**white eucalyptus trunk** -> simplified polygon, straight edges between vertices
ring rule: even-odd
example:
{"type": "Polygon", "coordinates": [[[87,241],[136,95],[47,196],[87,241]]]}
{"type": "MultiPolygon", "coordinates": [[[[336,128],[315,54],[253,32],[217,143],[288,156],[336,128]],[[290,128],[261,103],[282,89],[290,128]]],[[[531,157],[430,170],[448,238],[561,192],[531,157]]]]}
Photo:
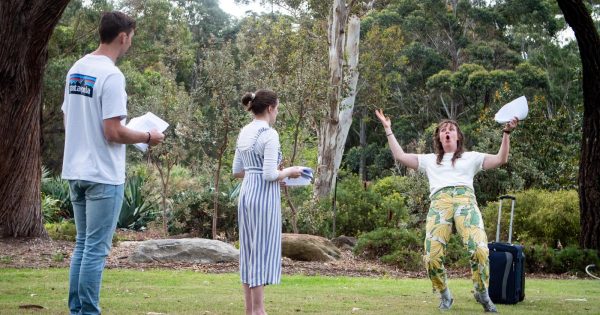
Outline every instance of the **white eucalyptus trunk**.
{"type": "Polygon", "coordinates": [[[318,172],[316,180],[314,193],[317,198],[327,197],[335,184],[337,172],[340,166],[346,140],[352,121],[352,115],[356,94],[356,90],[358,79],[358,64],[360,29],[360,19],[356,16],[348,17],[348,9],[343,0],[335,0],[329,23],[329,52],[330,86],[328,98],[329,111],[319,129],[319,139],[318,172]]]}

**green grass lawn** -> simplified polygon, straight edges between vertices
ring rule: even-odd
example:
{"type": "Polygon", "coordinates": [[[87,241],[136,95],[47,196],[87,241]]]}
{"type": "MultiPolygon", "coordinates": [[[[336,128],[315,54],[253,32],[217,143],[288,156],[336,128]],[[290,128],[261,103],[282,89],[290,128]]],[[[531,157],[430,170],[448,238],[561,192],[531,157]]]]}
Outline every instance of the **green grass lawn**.
{"type": "MultiPolygon", "coordinates": [[[[424,279],[354,278],[348,277],[284,276],[281,285],[266,287],[265,292],[268,314],[439,314],[437,295],[432,294],[429,281],[424,279]]],[[[152,312],[171,314],[243,314],[243,295],[237,274],[207,274],[190,271],[152,270],[142,271],[113,269],[105,271],[101,299],[102,314],[145,314],[152,312]]],[[[0,269],[0,314],[68,314],[66,307],[68,269],[0,269]],[[26,304],[42,305],[46,309],[33,311],[21,310],[18,306],[26,304]]],[[[498,305],[499,312],[503,314],[600,314],[600,280],[549,280],[527,279],[526,298],[524,302],[512,306],[498,305]]],[[[456,301],[448,314],[466,314],[483,313],[482,308],[472,299],[470,279],[453,279],[449,281],[456,301]]]]}

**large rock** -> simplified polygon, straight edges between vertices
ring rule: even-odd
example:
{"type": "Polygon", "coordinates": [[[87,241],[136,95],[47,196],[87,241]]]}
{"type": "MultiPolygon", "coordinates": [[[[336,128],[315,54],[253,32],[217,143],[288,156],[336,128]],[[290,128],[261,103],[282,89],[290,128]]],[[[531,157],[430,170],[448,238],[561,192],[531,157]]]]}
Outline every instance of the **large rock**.
{"type": "Polygon", "coordinates": [[[317,236],[305,234],[282,234],[282,255],[294,260],[307,261],[330,261],[339,259],[340,255],[340,251],[338,249],[332,242],[325,238],[317,236]]]}
{"type": "Polygon", "coordinates": [[[140,263],[159,262],[184,262],[204,264],[226,262],[235,262],[239,260],[239,250],[229,244],[215,240],[196,238],[185,238],[183,239],[164,239],[152,240],[141,242],[130,259],[134,262],[140,263]]]}

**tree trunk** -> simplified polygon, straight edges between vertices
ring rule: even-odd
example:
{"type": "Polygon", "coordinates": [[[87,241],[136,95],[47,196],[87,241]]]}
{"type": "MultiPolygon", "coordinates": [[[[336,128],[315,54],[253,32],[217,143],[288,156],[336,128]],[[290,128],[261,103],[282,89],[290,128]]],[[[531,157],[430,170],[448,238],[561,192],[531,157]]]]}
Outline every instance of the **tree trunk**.
{"type": "Polygon", "coordinates": [[[581,0],[557,0],[559,5],[569,26],[573,29],[577,40],[582,63],[583,79],[584,112],[582,128],[582,137],[579,173],[580,221],[581,228],[580,239],[581,248],[600,250],[600,244],[600,106],[600,38],[590,14],[581,0]]]}
{"type": "Polygon", "coordinates": [[[360,20],[357,16],[353,16],[348,19],[348,9],[343,0],[335,0],[330,18],[328,34],[329,40],[329,55],[330,85],[328,99],[329,111],[319,130],[318,161],[318,173],[315,182],[314,193],[317,198],[328,196],[335,182],[337,173],[343,154],[346,139],[352,120],[352,114],[356,93],[356,87],[358,79],[358,61],[360,26],[360,20]]]}
{"type": "MultiPolygon", "coordinates": [[[[305,112],[304,102],[300,102],[299,116],[294,128],[294,142],[292,150],[292,155],[290,161],[290,165],[295,165],[295,158],[297,154],[300,130],[300,123],[304,120],[305,112]]],[[[283,188],[285,198],[290,209],[291,215],[291,222],[293,233],[298,234],[299,230],[297,224],[297,209],[293,203],[287,186],[283,188]]],[[[300,98],[304,100],[304,97],[300,98]]]]}
{"type": "Polygon", "coordinates": [[[213,207],[212,230],[212,239],[215,240],[217,239],[217,234],[218,212],[218,205],[219,193],[220,175],[222,164],[222,159],[224,151],[223,149],[219,154],[218,161],[217,169],[215,175],[215,188],[213,200],[213,207]]]}
{"type": "Polygon", "coordinates": [[[363,183],[367,181],[366,166],[366,151],[367,147],[366,136],[366,124],[365,120],[366,112],[366,107],[362,106],[359,121],[360,128],[359,135],[359,139],[361,151],[360,158],[359,167],[359,171],[360,177],[363,183]]]}
{"type": "Polygon", "coordinates": [[[224,132],[223,140],[218,152],[218,162],[217,169],[215,175],[215,190],[214,194],[212,228],[212,239],[217,239],[218,208],[218,205],[220,177],[221,172],[223,155],[227,149],[229,137],[228,138],[230,120],[229,113],[229,109],[227,101],[222,96],[218,98],[223,109],[224,118],[223,123],[225,127],[224,132]]]}
{"type": "Polygon", "coordinates": [[[69,1],[69,0],[44,1],[4,0],[0,2],[0,150],[2,157],[0,164],[0,223],[0,236],[26,237],[38,237],[47,235],[42,222],[40,191],[41,169],[40,147],[41,135],[40,127],[41,109],[41,96],[43,76],[47,60],[47,45],[53,31],[69,1]]]}
{"type": "Polygon", "coordinates": [[[161,204],[163,219],[163,236],[166,237],[168,236],[168,216],[167,201],[169,190],[170,175],[172,168],[177,162],[173,163],[169,160],[166,160],[166,166],[164,170],[163,167],[164,163],[162,163],[157,159],[151,159],[151,150],[148,154],[149,159],[153,162],[156,167],[158,171],[161,182],[161,204]]]}

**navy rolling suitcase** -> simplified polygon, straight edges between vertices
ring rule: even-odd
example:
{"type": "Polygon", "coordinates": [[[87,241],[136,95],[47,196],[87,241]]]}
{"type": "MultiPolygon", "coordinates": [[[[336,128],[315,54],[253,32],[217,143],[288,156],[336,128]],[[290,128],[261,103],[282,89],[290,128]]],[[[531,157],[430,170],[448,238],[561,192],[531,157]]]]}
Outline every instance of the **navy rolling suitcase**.
{"type": "Polygon", "coordinates": [[[519,245],[511,244],[515,201],[515,197],[506,195],[500,197],[497,228],[496,235],[496,241],[488,243],[490,267],[489,296],[494,303],[501,304],[515,304],[523,300],[525,296],[525,276],[524,269],[525,257],[523,251],[523,246],[519,245]],[[508,243],[499,242],[500,234],[500,221],[502,209],[502,203],[503,199],[511,199],[511,212],[508,239],[508,243]]]}

